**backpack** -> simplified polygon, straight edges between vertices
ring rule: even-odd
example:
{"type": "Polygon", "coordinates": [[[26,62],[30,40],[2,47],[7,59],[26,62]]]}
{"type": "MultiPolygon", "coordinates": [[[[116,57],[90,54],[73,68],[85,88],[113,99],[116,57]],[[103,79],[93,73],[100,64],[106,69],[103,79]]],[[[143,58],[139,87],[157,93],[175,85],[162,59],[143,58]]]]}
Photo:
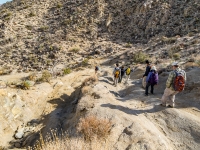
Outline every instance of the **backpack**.
{"type": "Polygon", "coordinates": [[[114,76],[115,78],[119,78],[120,70],[118,69],[115,70],[115,75],[114,76]]]}
{"type": "Polygon", "coordinates": [[[126,75],[130,75],[131,71],[131,69],[129,68],[127,68],[126,73],[126,75]]]}
{"type": "Polygon", "coordinates": [[[185,72],[181,70],[180,72],[175,71],[176,75],[174,81],[174,89],[175,91],[179,91],[180,92],[184,90],[185,85],[185,81],[184,76],[185,72]]]}
{"type": "Polygon", "coordinates": [[[155,72],[152,72],[149,78],[149,81],[147,81],[151,84],[157,84],[158,80],[155,72]]]}

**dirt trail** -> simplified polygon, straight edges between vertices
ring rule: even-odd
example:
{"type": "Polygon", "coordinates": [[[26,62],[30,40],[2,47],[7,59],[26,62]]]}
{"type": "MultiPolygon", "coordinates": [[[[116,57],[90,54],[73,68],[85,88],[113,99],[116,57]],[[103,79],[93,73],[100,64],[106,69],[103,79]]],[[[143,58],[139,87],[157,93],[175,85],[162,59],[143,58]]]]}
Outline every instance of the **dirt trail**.
{"type": "MultiPolygon", "coordinates": [[[[144,90],[141,86],[141,79],[132,79],[127,82],[129,83],[124,82],[116,87],[112,86],[112,78],[109,76],[101,76],[99,79],[100,83],[109,90],[109,94],[114,98],[109,98],[108,95],[106,102],[100,102],[100,108],[95,108],[99,110],[103,109],[102,112],[107,112],[106,116],[110,116],[117,115],[117,120],[115,117],[116,126],[122,126],[118,128],[122,131],[116,130],[114,131],[119,137],[116,142],[115,149],[168,149],[196,149],[200,148],[200,121],[199,117],[200,113],[199,108],[200,110],[199,100],[195,101],[195,97],[189,101],[193,104],[189,104],[187,96],[189,95],[187,89],[183,93],[179,93],[176,98],[176,108],[167,108],[160,106],[160,99],[164,90],[164,88],[167,76],[161,76],[159,85],[155,89],[155,95],[151,95],[147,97],[144,96],[144,90]]],[[[104,68],[103,71],[108,72],[112,73],[112,68],[104,68]]],[[[189,76],[193,75],[190,70],[189,72],[187,72],[189,76]]],[[[195,91],[189,94],[196,95],[195,91]]],[[[196,69],[196,73],[200,71],[200,69],[196,69]]],[[[191,81],[189,80],[188,85],[191,81]]]]}

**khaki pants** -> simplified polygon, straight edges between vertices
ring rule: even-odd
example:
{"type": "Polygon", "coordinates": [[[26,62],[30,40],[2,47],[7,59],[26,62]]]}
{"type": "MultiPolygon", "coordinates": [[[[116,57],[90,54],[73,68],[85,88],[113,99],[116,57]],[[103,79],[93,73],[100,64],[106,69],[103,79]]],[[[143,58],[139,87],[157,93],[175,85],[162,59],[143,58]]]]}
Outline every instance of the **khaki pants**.
{"type": "Polygon", "coordinates": [[[146,88],[146,80],[147,76],[144,76],[142,80],[142,87],[145,88],[146,88]]]}
{"type": "Polygon", "coordinates": [[[120,78],[115,78],[114,76],[114,85],[117,86],[119,79],[120,78]]]}
{"type": "Polygon", "coordinates": [[[128,75],[126,75],[126,81],[127,83],[130,78],[130,74],[128,75]]]}
{"type": "Polygon", "coordinates": [[[170,106],[174,106],[173,105],[175,102],[175,96],[178,92],[179,91],[174,91],[169,88],[166,88],[163,95],[161,100],[163,105],[169,104],[170,106]]]}

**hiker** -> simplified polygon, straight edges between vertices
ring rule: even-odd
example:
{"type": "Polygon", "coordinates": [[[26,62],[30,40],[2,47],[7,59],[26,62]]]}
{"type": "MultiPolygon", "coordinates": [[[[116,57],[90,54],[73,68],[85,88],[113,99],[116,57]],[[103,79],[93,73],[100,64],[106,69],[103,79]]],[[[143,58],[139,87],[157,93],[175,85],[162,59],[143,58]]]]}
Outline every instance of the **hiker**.
{"type": "Polygon", "coordinates": [[[121,75],[119,79],[119,83],[121,83],[123,78],[125,74],[125,70],[123,65],[122,67],[120,67],[121,72],[120,75],[121,75]]]}
{"type": "Polygon", "coordinates": [[[146,85],[145,96],[148,96],[148,89],[150,85],[151,87],[151,94],[154,94],[154,86],[158,84],[158,75],[157,70],[155,66],[153,66],[150,71],[146,79],[146,83],[148,83],[146,85]]]}
{"type": "Polygon", "coordinates": [[[100,70],[98,66],[95,66],[95,76],[97,74],[99,70],[100,70]]]}
{"type": "Polygon", "coordinates": [[[119,80],[119,79],[121,76],[121,71],[119,67],[119,64],[116,64],[116,68],[115,66],[113,73],[114,77],[114,86],[117,86],[117,84],[119,80]]]}
{"type": "Polygon", "coordinates": [[[172,63],[172,65],[173,71],[171,71],[168,77],[166,84],[166,88],[162,97],[161,101],[162,101],[161,105],[165,106],[166,107],[168,103],[170,107],[174,108],[175,106],[175,95],[180,92],[184,90],[186,78],[186,74],[184,70],[182,70],[179,68],[179,64],[176,62],[172,63]]]}
{"type": "Polygon", "coordinates": [[[147,59],[145,62],[146,62],[146,70],[143,76],[142,85],[144,89],[146,86],[146,77],[147,77],[149,73],[151,68],[150,63],[147,59]]]}
{"type": "Polygon", "coordinates": [[[130,79],[130,75],[132,71],[129,65],[128,68],[126,70],[126,82],[130,79]]]}

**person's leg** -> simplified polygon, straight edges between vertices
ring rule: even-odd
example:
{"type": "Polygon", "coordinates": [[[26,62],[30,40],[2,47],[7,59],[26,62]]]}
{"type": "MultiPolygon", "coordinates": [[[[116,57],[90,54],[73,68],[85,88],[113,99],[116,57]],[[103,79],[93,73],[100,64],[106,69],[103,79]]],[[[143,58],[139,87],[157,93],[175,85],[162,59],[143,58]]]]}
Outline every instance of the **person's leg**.
{"type": "Polygon", "coordinates": [[[145,91],[145,95],[148,95],[148,89],[150,85],[150,83],[147,83],[145,91]]]}
{"type": "Polygon", "coordinates": [[[154,94],[154,84],[151,84],[151,94],[154,94]]]}
{"type": "Polygon", "coordinates": [[[120,78],[116,78],[116,86],[117,86],[119,79],[120,78]]]}
{"type": "Polygon", "coordinates": [[[172,93],[169,97],[169,104],[171,107],[175,107],[175,95],[179,92],[175,91],[172,91],[172,93]]]}
{"type": "Polygon", "coordinates": [[[117,80],[115,79],[118,79],[114,77],[114,86],[116,86],[116,82],[117,80]]]}
{"type": "Polygon", "coordinates": [[[169,88],[166,88],[163,95],[161,99],[162,105],[166,106],[167,102],[169,98],[170,92],[169,93],[169,88]]]}

